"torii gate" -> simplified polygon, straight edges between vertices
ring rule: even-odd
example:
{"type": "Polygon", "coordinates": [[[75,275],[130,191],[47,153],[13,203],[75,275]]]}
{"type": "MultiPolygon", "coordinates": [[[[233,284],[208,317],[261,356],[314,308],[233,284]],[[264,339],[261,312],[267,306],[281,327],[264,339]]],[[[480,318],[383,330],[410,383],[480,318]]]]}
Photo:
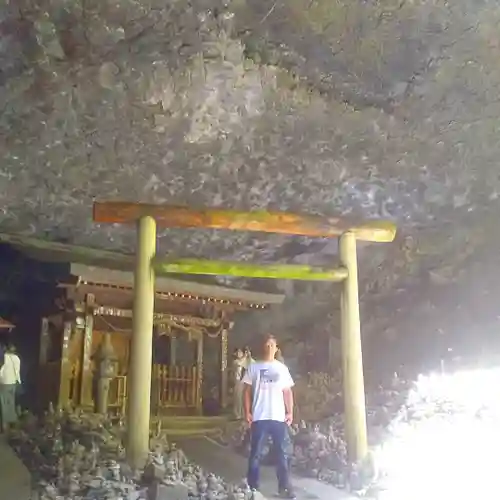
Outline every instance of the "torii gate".
{"type": "Polygon", "coordinates": [[[173,273],[240,276],[245,277],[342,282],[341,305],[341,328],[346,435],[349,459],[357,463],[365,459],[368,451],[358,287],[358,274],[356,240],[375,242],[393,242],[397,228],[392,222],[372,220],[359,223],[337,218],[290,214],[285,212],[254,211],[246,212],[218,209],[193,209],[186,207],[119,202],[95,202],[93,209],[93,219],[95,223],[137,224],[137,245],[134,290],[133,319],[129,374],[129,388],[126,448],[129,463],[136,468],[144,465],[149,449],[151,366],[154,302],[154,273],[173,273]],[[156,225],[165,228],[201,228],[267,232],[314,237],[340,237],[339,250],[341,267],[333,269],[321,269],[300,265],[268,265],[188,259],[169,261],[156,256],[156,225]]]}

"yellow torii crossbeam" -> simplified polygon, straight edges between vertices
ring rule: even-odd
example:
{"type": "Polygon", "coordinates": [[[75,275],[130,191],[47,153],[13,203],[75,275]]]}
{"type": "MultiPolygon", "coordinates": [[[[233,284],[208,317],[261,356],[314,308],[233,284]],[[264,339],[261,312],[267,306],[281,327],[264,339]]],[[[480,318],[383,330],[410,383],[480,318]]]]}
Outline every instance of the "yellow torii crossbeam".
{"type": "Polygon", "coordinates": [[[149,447],[151,365],[154,306],[154,269],[161,273],[214,274],[260,278],[342,281],[341,306],[341,329],[346,432],[349,460],[359,462],[366,458],[368,450],[358,291],[358,276],[356,240],[375,242],[393,242],[397,228],[392,222],[375,220],[357,221],[341,218],[262,211],[245,212],[220,209],[194,209],[186,207],[119,202],[95,202],[93,213],[94,223],[137,224],[137,248],[134,282],[133,326],[130,357],[128,415],[126,447],[128,462],[134,467],[141,468],[147,459],[149,447]],[[339,237],[339,254],[341,267],[334,269],[317,269],[307,266],[267,265],[187,259],[170,261],[156,257],[156,226],[162,227],[203,228],[255,231],[328,238],[339,237]]]}
{"type": "Polygon", "coordinates": [[[317,281],[327,281],[338,282],[346,279],[348,274],[346,268],[337,268],[327,269],[317,268],[306,265],[268,264],[256,264],[244,262],[216,261],[200,259],[194,259],[166,260],[156,257],[153,262],[153,267],[158,274],[167,274],[172,273],[196,275],[229,276],[251,278],[260,278],[317,281]]]}

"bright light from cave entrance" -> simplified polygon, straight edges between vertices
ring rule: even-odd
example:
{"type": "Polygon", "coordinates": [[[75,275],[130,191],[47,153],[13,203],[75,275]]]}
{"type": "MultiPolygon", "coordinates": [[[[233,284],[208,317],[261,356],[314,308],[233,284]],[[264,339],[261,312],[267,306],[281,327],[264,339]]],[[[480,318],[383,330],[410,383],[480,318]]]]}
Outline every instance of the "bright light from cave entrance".
{"type": "Polygon", "coordinates": [[[497,479],[500,475],[500,368],[460,372],[452,374],[436,374],[420,377],[408,398],[407,409],[396,418],[391,427],[390,438],[377,450],[375,455],[380,471],[384,475],[381,479],[383,489],[378,496],[379,500],[480,500],[498,497],[497,479]]]}

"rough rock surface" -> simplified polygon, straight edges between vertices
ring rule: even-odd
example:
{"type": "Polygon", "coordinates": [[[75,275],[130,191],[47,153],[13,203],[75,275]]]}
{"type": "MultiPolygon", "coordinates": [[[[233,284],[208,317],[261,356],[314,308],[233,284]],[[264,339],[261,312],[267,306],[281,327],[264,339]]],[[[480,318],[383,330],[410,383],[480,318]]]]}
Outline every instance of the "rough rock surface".
{"type": "MultiPolygon", "coordinates": [[[[0,6],[0,230],[97,247],[124,250],[134,247],[133,231],[123,227],[96,227],[89,218],[93,198],[250,208],[261,207],[332,214],[351,214],[391,218],[399,223],[402,233],[395,244],[361,248],[362,295],[376,296],[396,292],[402,282],[454,282],[470,257],[498,240],[493,230],[499,204],[500,182],[497,169],[500,70],[498,66],[500,9],[494,2],[438,1],[250,0],[136,1],[21,0],[0,6]]],[[[160,250],[168,255],[324,263],[335,259],[336,247],[332,242],[256,234],[173,230],[161,232],[160,250]]],[[[315,295],[316,313],[324,306],[326,319],[331,310],[332,294],[320,286],[284,285],[290,296],[315,295]]],[[[303,308],[277,322],[285,329],[298,324],[305,314],[303,308]]]]}

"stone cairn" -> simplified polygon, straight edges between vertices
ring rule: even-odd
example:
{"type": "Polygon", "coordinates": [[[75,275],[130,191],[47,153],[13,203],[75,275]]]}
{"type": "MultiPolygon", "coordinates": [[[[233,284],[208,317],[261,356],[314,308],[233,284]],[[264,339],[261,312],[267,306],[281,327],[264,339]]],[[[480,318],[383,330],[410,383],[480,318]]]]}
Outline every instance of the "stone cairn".
{"type": "MultiPolygon", "coordinates": [[[[33,475],[33,500],[251,500],[251,493],[246,484],[229,485],[222,478],[204,471],[188,459],[182,451],[167,441],[159,425],[151,435],[149,460],[143,470],[133,470],[126,464],[123,444],[124,422],[119,419],[111,419],[99,415],[68,411],[56,411],[52,408],[42,417],[38,418],[28,413],[23,414],[18,427],[12,430],[9,439],[11,444],[33,475]]],[[[348,463],[344,435],[344,420],[342,412],[334,410],[329,417],[316,421],[302,421],[290,428],[289,453],[290,465],[295,473],[320,480],[362,494],[368,494],[376,479],[375,466],[371,463],[356,467],[348,463]]],[[[370,436],[375,436],[375,444],[383,439],[385,430],[394,416],[404,405],[408,384],[396,378],[388,387],[380,387],[369,395],[367,405],[370,436]]],[[[232,448],[241,455],[249,455],[249,435],[247,425],[233,422],[219,437],[220,443],[232,448]]],[[[263,454],[263,465],[274,463],[272,443],[268,442],[263,454]]],[[[325,400],[320,391],[318,401],[325,400]]]]}
{"type": "Polygon", "coordinates": [[[247,485],[229,485],[219,477],[204,471],[195,464],[191,463],[182,451],[166,440],[159,427],[152,433],[150,441],[151,450],[147,464],[143,470],[133,470],[125,463],[125,451],[123,445],[124,425],[122,420],[113,421],[99,415],[65,411],[55,411],[51,408],[41,419],[29,414],[22,415],[19,426],[10,434],[9,439],[11,444],[33,475],[33,500],[250,500],[251,494],[247,485]]]}

